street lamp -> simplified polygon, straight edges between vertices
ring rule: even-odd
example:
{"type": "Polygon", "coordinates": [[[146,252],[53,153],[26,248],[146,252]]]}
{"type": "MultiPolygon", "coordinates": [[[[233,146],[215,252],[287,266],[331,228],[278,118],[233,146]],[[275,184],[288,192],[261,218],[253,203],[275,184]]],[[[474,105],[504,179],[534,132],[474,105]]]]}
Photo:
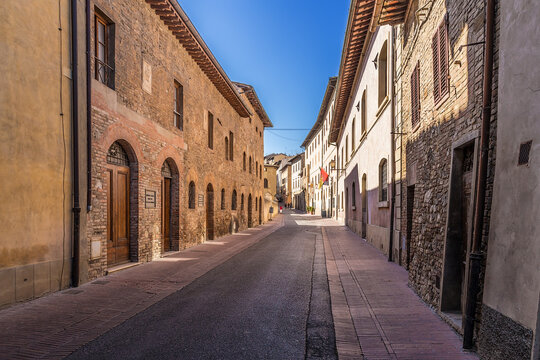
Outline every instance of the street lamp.
{"type": "Polygon", "coordinates": [[[332,159],[330,162],[330,166],[331,170],[338,171],[344,171],[347,169],[336,169],[335,166],[335,160],[332,159]]]}

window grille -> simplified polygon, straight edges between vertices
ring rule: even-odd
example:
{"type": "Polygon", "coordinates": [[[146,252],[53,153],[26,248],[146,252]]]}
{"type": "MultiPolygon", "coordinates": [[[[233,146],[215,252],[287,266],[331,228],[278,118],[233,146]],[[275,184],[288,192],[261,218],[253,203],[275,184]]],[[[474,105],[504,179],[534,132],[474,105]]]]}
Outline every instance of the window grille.
{"type": "Polygon", "coordinates": [[[129,160],[127,154],[124,149],[118,142],[114,142],[109,149],[107,155],[107,162],[110,164],[122,166],[129,166],[129,160]]]}

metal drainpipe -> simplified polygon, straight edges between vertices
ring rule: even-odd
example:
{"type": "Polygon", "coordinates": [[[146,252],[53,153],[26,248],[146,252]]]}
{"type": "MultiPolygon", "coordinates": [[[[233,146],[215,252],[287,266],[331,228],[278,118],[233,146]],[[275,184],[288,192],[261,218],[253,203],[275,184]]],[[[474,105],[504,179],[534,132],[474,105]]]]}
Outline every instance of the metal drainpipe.
{"type": "Polygon", "coordinates": [[[86,0],[86,107],[87,125],[86,123],[87,137],[86,139],[87,143],[87,196],[86,200],[87,204],[87,212],[92,211],[92,180],[91,176],[92,166],[92,132],[91,109],[91,83],[92,79],[91,72],[91,51],[90,28],[91,24],[90,17],[90,0],[86,0]]]}
{"type": "Polygon", "coordinates": [[[79,262],[80,222],[80,211],[81,213],[79,194],[79,128],[78,124],[79,118],[78,113],[79,109],[78,104],[79,100],[78,85],[78,36],[77,32],[78,28],[77,13],[77,0],[71,0],[71,19],[72,25],[71,29],[72,61],[72,138],[73,143],[72,147],[73,157],[73,213],[74,217],[73,234],[73,255],[71,271],[72,286],[77,287],[79,284],[79,262]]]}
{"type": "Polygon", "coordinates": [[[394,223],[395,211],[395,194],[396,190],[395,181],[395,139],[394,135],[395,105],[395,97],[394,93],[395,89],[394,82],[395,78],[394,71],[395,70],[394,65],[395,59],[394,55],[395,41],[395,29],[392,25],[391,34],[392,39],[391,44],[391,117],[391,152],[390,156],[391,168],[391,194],[392,192],[390,208],[390,228],[389,245],[388,262],[393,262],[394,223]]]}
{"type": "Polygon", "coordinates": [[[469,258],[470,268],[466,304],[466,310],[463,340],[463,348],[468,349],[473,348],[474,328],[477,298],[479,290],[479,278],[481,270],[481,264],[483,257],[480,248],[483,232],[485,197],[487,176],[491,110],[492,86],[493,64],[494,28],[495,0],[487,0],[485,54],[483,86],[483,105],[481,131],[480,146],[481,150],[479,162],[479,171],[477,181],[477,186],[476,203],[474,217],[474,224],[472,248],[469,258]]]}

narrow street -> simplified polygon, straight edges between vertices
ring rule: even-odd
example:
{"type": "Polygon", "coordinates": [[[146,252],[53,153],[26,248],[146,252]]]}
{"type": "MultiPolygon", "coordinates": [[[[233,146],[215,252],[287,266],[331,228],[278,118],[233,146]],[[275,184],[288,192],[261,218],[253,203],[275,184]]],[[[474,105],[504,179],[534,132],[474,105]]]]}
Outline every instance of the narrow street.
{"type": "Polygon", "coordinates": [[[312,357],[330,359],[336,358],[333,326],[325,266],[323,261],[313,262],[317,259],[324,259],[321,231],[296,224],[293,217],[287,216],[283,227],[209,272],[181,290],[174,293],[83,347],[72,355],[69,359],[152,358],[210,359],[302,359],[307,350],[307,359],[312,357]],[[315,291],[315,299],[311,301],[312,287],[315,291]]]}

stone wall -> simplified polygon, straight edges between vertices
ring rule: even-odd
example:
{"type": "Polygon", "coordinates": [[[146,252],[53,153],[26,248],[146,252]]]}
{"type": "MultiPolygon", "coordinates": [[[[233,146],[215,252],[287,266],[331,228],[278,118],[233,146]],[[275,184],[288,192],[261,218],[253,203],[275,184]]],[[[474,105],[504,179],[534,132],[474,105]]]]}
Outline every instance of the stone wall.
{"type": "MultiPolygon", "coordinates": [[[[418,1],[418,20],[408,33],[408,40],[404,42],[404,29],[411,23],[400,27],[398,44],[402,47],[399,52],[396,80],[400,83],[401,103],[400,114],[402,118],[401,131],[404,135],[401,140],[403,157],[401,172],[403,176],[400,192],[402,236],[411,232],[410,249],[409,279],[411,287],[429,304],[439,309],[441,281],[443,274],[446,237],[453,229],[448,228],[449,195],[453,146],[466,138],[475,139],[474,135],[480,128],[482,112],[482,94],[483,44],[474,44],[484,41],[484,1],[452,1],[418,1]],[[437,29],[443,21],[447,21],[449,49],[449,92],[438,104],[434,102],[433,83],[432,39],[437,29]],[[420,123],[413,128],[411,122],[411,91],[410,80],[412,72],[418,63],[420,70],[420,123]],[[407,229],[407,212],[413,206],[412,228],[407,229]],[[407,187],[414,185],[414,200],[407,201],[407,187]]],[[[494,95],[489,153],[489,164],[484,236],[482,251],[486,251],[486,239],[489,220],[493,179],[495,138],[497,79],[495,74],[493,85],[494,95]]],[[[406,262],[407,248],[402,253],[402,262],[406,262]]],[[[495,51],[495,73],[497,75],[497,51],[495,51]]],[[[470,213],[468,219],[469,224],[473,221],[470,213]]],[[[470,249],[470,233],[467,242],[470,249]]]]}

